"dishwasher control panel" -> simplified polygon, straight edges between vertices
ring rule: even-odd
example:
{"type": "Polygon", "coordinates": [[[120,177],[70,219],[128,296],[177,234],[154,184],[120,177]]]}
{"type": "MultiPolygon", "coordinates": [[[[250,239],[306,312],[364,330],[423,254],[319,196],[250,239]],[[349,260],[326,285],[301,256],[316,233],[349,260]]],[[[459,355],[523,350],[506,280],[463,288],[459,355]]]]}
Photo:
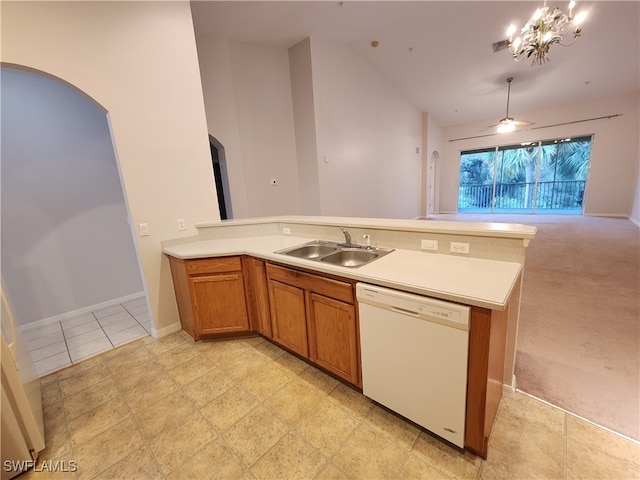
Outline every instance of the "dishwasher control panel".
{"type": "Polygon", "coordinates": [[[468,329],[470,313],[470,307],[409,293],[361,283],[357,283],[356,293],[358,301],[406,314],[415,316],[462,329],[468,329]]]}

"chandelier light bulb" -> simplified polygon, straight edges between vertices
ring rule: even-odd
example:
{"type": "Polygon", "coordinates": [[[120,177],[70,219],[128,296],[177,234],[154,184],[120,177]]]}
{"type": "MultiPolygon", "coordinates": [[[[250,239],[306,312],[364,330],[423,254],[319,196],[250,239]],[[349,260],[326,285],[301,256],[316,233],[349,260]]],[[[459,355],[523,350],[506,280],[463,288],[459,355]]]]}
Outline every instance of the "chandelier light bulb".
{"type": "Polygon", "coordinates": [[[579,26],[585,20],[587,15],[586,11],[581,11],[581,12],[577,14],[575,18],[573,20],[574,25],[579,26]]]}
{"type": "Polygon", "coordinates": [[[522,42],[521,38],[519,37],[518,37],[513,41],[512,46],[513,44],[513,51],[516,52],[518,51],[522,42]]]}

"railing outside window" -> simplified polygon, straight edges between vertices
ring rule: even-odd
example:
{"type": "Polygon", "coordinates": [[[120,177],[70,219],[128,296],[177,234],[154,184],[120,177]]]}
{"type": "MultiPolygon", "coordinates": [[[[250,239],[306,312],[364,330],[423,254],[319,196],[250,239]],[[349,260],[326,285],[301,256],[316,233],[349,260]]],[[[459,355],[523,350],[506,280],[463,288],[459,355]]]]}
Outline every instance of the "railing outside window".
{"type": "MultiPolygon", "coordinates": [[[[586,181],[580,180],[573,181],[560,181],[538,182],[535,194],[535,209],[581,209],[586,181]]],[[[501,209],[531,209],[533,203],[535,183],[519,182],[521,183],[495,183],[495,203],[494,208],[501,209]]],[[[459,202],[459,208],[467,210],[477,210],[492,209],[493,184],[467,184],[460,185],[459,202]]]]}

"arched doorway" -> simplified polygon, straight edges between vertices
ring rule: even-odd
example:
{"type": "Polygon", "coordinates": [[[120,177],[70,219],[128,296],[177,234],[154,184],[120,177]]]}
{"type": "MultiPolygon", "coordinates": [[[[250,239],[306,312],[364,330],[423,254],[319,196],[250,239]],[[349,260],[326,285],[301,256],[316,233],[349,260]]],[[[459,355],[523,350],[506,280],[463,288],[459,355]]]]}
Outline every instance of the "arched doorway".
{"type": "Polygon", "coordinates": [[[1,218],[3,279],[22,330],[48,329],[47,338],[55,342],[47,345],[52,356],[37,358],[36,366],[42,375],[48,371],[38,367],[38,362],[50,369],[64,365],[63,343],[67,348],[68,362],[74,362],[150,332],[150,320],[143,281],[106,112],[101,106],[73,86],[41,72],[3,65],[1,70],[3,95],[2,110],[1,218]]]}
{"type": "Polygon", "coordinates": [[[229,182],[226,161],[225,149],[221,142],[211,135],[209,135],[209,139],[216,189],[220,215],[221,220],[233,218],[232,208],[231,204],[229,182]]]}

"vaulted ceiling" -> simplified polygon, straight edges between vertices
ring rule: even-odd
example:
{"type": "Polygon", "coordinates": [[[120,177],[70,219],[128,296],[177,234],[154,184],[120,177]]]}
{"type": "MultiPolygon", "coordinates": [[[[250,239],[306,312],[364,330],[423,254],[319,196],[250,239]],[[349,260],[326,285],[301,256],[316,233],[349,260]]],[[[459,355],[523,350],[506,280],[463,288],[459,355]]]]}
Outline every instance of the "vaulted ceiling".
{"type": "MultiPolygon", "coordinates": [[[[493,52],[492,44],[506,38],[506,30],[510,24],[523,25],[542,2],[514,1],[226,1],[191,0],[194,25],[198,38],[209,36],[226,37],[231,40],[287,48],[309,36],[353,48],[399,89],[423,112],[428,112],[443,126],[454,125],[483,120],[495,123],[505,114],[507,89],[506,77],[513,77],[510,113],[515,114],[591,99],[637,92],[640,88],[640,1],[578,1],[575,11],[588,10],[581,37],[570,47],[555,45],[550,52],[550,62],[533,68],[527,60],[516,64],[507,51],[493,52]],[[379,44],[374,48],[371,44],[374,40],[379,44]]],[[[568,1],[549,1],[548,5],[567,10],[568,1]]]]}

